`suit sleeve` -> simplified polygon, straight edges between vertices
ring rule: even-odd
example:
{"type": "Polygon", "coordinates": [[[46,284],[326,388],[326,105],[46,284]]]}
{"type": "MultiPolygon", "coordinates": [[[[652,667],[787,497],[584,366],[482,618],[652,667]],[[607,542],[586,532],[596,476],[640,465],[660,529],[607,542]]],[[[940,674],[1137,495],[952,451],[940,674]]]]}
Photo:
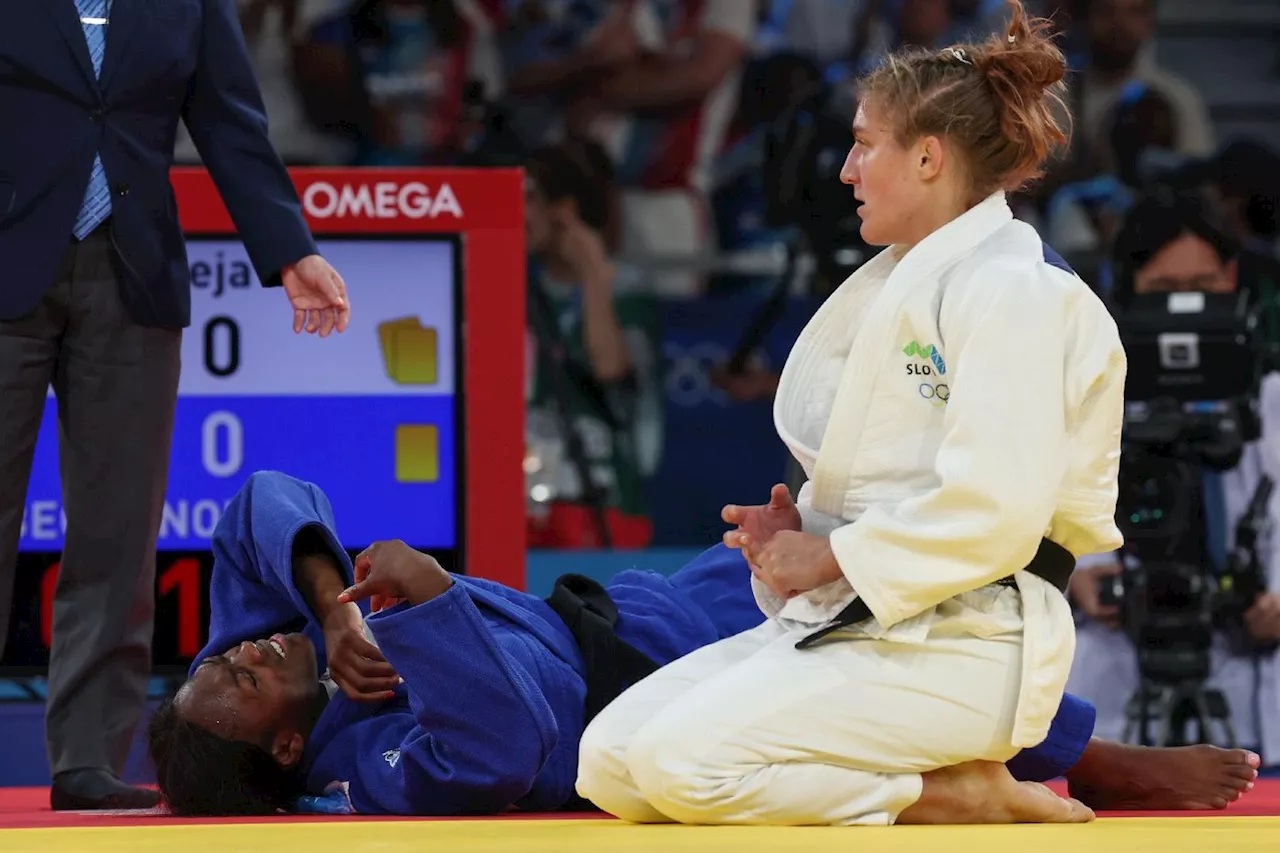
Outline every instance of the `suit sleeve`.
{"type": "Polygon", "coordinates": [[[404,680],[414,723],[398,736],[398,743],[389,743],[383,726],[365,726],[356,749],[360,770],[351,790],[352,803],[359,812],[434,816],[494,814],[505,810],[527,793],[558,742],[558,728],[549,704],[531,673],[496,640],[462,582],[434,600],[415,607],[401,606],[373,615],[368,622],[380,649],[404,680]],[[394,761],[386,758],[394,749],[399,751],[394,761]]]}
{"type": "Polygon", "coordinates": [[[190,82],[182,116],[192,139],[212,177],[244,243],[260,280],[266,285],[279,285],[282,268],[318,251],[303,215],[298,196],[285,166],[269,141],[265,110],[233,0],[204,0],[203,29],[195,74],[190,82]]]}
{"type": "Polygon", "coordinates": [[[1009,262],[984,265],[976,276],[950,295],[942,317],[951,381],[944,421],[945,433],[935,460],[938,487],[896,504],[873,504],[858,520],[833,532],[829,541],[843,573],[882,626],[889,627],[947,599],[1010,575],[1032,560],[1053,516],[1069,453],[1064,387],[1067,305],[1060,289],[1035,279],[1042,270],[1009,262]]]}

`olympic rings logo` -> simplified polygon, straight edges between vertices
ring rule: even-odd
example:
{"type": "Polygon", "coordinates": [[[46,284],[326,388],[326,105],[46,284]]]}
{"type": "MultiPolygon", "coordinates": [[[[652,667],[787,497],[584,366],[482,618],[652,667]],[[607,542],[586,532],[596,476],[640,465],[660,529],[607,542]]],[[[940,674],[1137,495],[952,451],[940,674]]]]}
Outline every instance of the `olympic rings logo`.
{"type": "Polygon", "coordinates": [[[918,388],[918,392],[924,399],[929,400],[932,405],[939,406],[945,405],[949,399],[950,393],[948,384],[939,384],[935,385],[928,383],[921,383],[918,388]]]}
{"type": "MultiPolygon", "coordinates": [[[[729,347],[713,342],[705,341],[688,344],[666,340],[663,345],[664,365],[664,381],[667,400],[673,405],[684,408],[695,408],[706,405],[726,407],[733,402],[729,395],[715,385],[711,378],[712,372],[724,366],[731,355],[729,347]]],[[[749,359],[749,365],[763,369],[770,369],[769,359],[761,354],[749,359]]]]}
{"type": "Polygon", "coordinates": [[[727,396],[711,382],[710,375],[712,370],[726,362],[729,356],[728,348],[716,343],[701,342],[688,345],[667,341],[663,347],[666,364],[664,382],[668,400],[678,407],[691,408],[709,404],[724,407],[729,401],[727,396]]]}

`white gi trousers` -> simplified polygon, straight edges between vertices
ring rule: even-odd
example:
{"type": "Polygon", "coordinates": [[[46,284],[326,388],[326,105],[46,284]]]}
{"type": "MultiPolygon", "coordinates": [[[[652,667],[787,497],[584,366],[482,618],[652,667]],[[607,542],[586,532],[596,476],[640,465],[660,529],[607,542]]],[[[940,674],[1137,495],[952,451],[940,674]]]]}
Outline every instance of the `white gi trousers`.
{"type": "Polygon", "coordinates": [[[922,643],[894,642],[841,632],[804,651],[794,646],[808,631],[790,630],[775,620],[689,654],[628,689],[589,724],[581,742],[577,792],[604,810],[629,822],[767,825],[887,825],[920,798],[923,772],[978,759],[1005,762],[1018,752],[1011,742],[1020,682],[1022,650],[1020,630],[984,637],[956,629],[960,622],[943,619],[922,643]]]}

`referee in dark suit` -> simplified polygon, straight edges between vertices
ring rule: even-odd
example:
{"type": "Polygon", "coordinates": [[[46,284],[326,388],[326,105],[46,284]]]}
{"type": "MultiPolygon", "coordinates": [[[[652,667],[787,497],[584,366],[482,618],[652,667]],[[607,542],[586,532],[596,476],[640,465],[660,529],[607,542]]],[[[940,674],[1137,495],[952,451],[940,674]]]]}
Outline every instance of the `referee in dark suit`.
{"type": "Polygon", "coordinates": [[[282,287],[294,308],[294,329],[324,334],[345,329],[349,314],[344,283],[317,251],[289,176],[268,140],[264,109],[232,0],[15,0],[0,3],[0,379],[0,654],[7,633],[20,528],[36,438],[49,385],[56,391],[67,534],[54,608],[46,725],[54,809],[141,808],[156,805],[156,794],[118,781],[144,704],[149,675],[154,609],[155,551],[165,492],[179,374],[181,331],[189,324],[190,294],[184,242],[168,177],[178,120],[184,120],[237,226],[261,281],[282,287]]]}

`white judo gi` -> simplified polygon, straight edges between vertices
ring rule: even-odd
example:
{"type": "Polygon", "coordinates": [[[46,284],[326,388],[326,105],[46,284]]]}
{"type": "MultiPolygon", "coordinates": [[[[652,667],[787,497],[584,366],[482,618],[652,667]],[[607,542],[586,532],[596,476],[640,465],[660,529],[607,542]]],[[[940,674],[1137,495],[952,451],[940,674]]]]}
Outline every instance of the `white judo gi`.
{"type": "Polygon", "coordinates": [[[623,694],[589,725],[582,740],[577,791],[605,810],[631,821],[754,824],[886,824],[919,798],[923,772],[976,759],[1003,761],[1043,740],[1060,702],[1075,648],[1071,610],[1057,589],[1023,569],[1046,536],[1078,556],[1116,548],[1122,540],[1114,523],[1126,360],[1113,322],[1103,305],[1077,276],[1045,259],[1046,249],[1032,227],[1016,220],[999,192],[902,254],[887,249],[851,276],[810,321],[787,360],[774,406],[777,430],[810,477],[798,498],[806,531],[828,535],[845,579],[784,602],[752,579],[766,624],[675,661],[623,694]],[[831,621],[858,594],[876,618],[802,652],[796,641],[831,621]],[[990,585],[1013,574],[1017,587],[990,585]]]}

